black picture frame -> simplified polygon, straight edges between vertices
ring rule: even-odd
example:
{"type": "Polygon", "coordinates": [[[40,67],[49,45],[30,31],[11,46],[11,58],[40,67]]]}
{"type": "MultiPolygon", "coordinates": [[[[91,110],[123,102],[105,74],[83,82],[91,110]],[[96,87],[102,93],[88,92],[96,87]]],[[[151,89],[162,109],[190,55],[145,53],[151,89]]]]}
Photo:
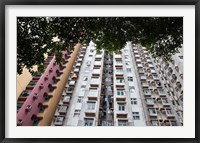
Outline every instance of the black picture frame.
{"type": "Polygon", "coordinates": [[[200,107],[200,101],[198,88],[199,82],[199,75],[197,74],[195,76],[195,87],[197,87],[195,90],[195,138],[128,138],[124,139],[120,138],[99,138],[81,139],[65,138],[67,139],[62,138],[56,139],[57,138],[52,139],[48,138],[44,139],[38,138],[30,138],[26,139],[20,138],[5,138],[5,95],[6,97],[5,90],[9,88],[5,86],[5,76],[9,76],[5,74],[6,69],[6,65],[5,56],[6,55],[5,50],[5,11],[7,5],[194,5],[195,7],[195,57],[196,55],[195,64],[195,73],[199,73],[198,62],[200,58],[199,54],[200,54],[199,50],[200,46],[200,0],[122,0],[65,0],[10,0],[0,0],[0,8],[1,12],[0,21],[0,56],[1,60],[0,69],[1,69],[0,76],[0,83],[1,81],[0,89],[1,93],[0,98],[0,142],[5,143],[38,142],[36,143],[68,142],[72,143],[85,142],[107,143],[113,142],[118,143],[122,142],[129,143],[141,143],[150,142],[155,143],[159,142],[166,143],[195,143],[200,142],[200,134],[199,130],[200,128],[199,123],[200,119],[200,115],[199,111],[200,107]]]}

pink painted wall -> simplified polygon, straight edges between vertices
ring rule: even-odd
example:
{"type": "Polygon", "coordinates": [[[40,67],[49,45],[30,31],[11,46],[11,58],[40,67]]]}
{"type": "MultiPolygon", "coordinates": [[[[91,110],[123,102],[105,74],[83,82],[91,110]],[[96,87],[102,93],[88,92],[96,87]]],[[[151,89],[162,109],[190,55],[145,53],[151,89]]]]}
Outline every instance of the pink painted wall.
{"type": "MultiPolygon", "coordinates": [[[[48,85],[50,84],[53,85],[53,77],[57,77],[57,72],[56,74],[57,69],[59,72],[60,68],[59,65],[54,64],[55,60],[55,57],[53,57],[46,69],[44,73],[41,75],[40,79],[39,79],[29,95],[26,100],[22,106],[19,110],[17,116],[17,121],[20,119],[24,120],[23,121],[22,126],[32,126],[32,125],[34,121],[35,120],[31,120],[31,118],[34,114],[36,117],[39,112],[40,108],[41,107],[38,107],[39,102],[40,103],[42,103],[46,100],[45,99],[43,95],[46,93],[47,95],[49,91],[48,85]],[[30,106],[31,104],[32,108],[28,113],[26,110],[26,109],[29,104],[30,106]],[[34,95],[37,94],[38,94],[38,98],[36,99],[34,99],[34,95]],[[43,88],[41,90],[40,85],[43,84],[43,88]],[[48,76],[48,78],[46,80],[45,78],[47,74],[48,76]],[[50,69],[52,69],[51,73],[50,70],[50,69]]],[[[66,52],[63,53],[66,54],[66,52]]],[[[27,87],[26,89],[28,89],[27,87]]]]}

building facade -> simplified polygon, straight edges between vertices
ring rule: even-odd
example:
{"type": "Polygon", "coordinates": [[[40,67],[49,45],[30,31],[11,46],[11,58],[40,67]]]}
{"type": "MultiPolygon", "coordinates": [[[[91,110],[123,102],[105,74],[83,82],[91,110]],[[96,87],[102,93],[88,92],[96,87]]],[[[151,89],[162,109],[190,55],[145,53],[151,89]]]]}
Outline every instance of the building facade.
{"type": "Polygon", "coordinates": [[[68,77],[75,59],[80,48],[80,44],[77,44],[73,52],[63,52],[63,61],[61,65],[57,65],[55,60],[55,56],[48,56],[48,57],[45,63],[46,68],[44,73],[42,74],[37,74],[33,75],[32,80],[30,81],[25,89],[20,95],[17,100],[17,125],[20,126],[35,126],[33,125],[40,126],[46,126],[50,125],[56,108],[62,92],[65,84],[66,82],[64,77],[68,77]]]}
{"type": "MultiPolygon", "coordinates": [[[[183,125],[183,52],[181,51],[172,57],[173,59],[172,63],[165,63],[162,59],[152,58],[145,48],[141,46],[132,44],[128,42],[124,48],[120,52],[112,53],[103,50],[97,51],[94,43],[90,42],[89,46],[77,46],[73,52],[64,55],[65,63],[61,66],[53,66],[55,57],[52,57],[49,62],[46,70],[44,74],[39,76],[38,80],[29,91],[27,99],[23,102],[22,106],[18,112],[18,125],[63,126],[179,126],[183,125]],[[40,94],[41,99],[33,96],[40,94]],[[42,82],[45,88],[40,88],[42,82]],[[53,70],[51,76],[50,74],[49,70],[53,70]],[[31,109],[28,109],[30,104],[31,109]],[[49,100],[52,102],[45,102],[49,100]]],[[[26,90],[30,88],[27,86],[26,90]]],[[[21,101],[19,97],[18,102],[21,101]]]]}

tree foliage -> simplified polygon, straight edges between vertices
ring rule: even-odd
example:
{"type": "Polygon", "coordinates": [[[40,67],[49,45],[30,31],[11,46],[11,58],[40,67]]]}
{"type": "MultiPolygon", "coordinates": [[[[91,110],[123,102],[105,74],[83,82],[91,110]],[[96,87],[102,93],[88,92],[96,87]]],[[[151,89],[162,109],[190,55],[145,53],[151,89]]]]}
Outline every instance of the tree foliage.
{"type": "Polygon", "coordinates": [[[23,67],[25,67],[31,70],[33,65],[39,65],[40,69],[44,69],[44,53],[47,53],[49,55],[56,55],[56,60],[59,64],[61,61],[61,51],[67,50],[71,50],[76,43],[88,44],[91,40],[95,43],[98,50],[104,49],[110,52],[118,51],[124,47],[127,41],[131,41],[132,43],[139,44],[147,48],[148,51],[155,57],[159,56],[163,58],[167,61],[170,60],[171,56],[177,52],[178,48],[182,48],[183,38],[183,17],[18,17],[17,20],[17,73],[21,74],[23,67]],[[53,41],[53,37],[57,37],[61,40],[59,42],[53,41]]]}

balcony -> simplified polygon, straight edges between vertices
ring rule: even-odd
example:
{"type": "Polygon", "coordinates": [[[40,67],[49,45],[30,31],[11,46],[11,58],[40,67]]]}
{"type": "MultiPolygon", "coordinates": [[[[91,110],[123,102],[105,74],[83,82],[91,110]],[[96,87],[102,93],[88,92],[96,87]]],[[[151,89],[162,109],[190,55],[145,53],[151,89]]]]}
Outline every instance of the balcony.
{"type": "Polygon", "coordinates": [[[148,108],[149,116],[152,117],[157,117],[157,112],[155,108],[148,108]]]}
{"type": "Polygon", "coordinates": [[[162,88],[161,82],[160,81],[156,81],[156,87],[158,88],[162,88]]]}
{"type": "Polygon", "coordinates": [[[74,87],[76,83],[76,80],[71,80],[69,83],[70,88],[71,87],[74,87]]]}
{"type": "Polygon", "coordinates": [[[67,93],[62,95],[67,95],[71,96],[73,92],[73,88],[71,87],[66,87],[65,89],[65,93],[67,93]]]}
{"type": "Polygon", "coordinates": [[[122,67],[123,65],[122,61],[116,60],[115,65],[115,67],[122,67]]]}
{"type": "Polygon", "coordinates": [[[122,59],[122,56],[118,54],[115,54],[114,57],[116,59],[120,59],[118,60],[122,59]]]}
{"type": "Polygon", "coordinates": [[[159,96],[162,97],[166,97],[166,94],[163,89],[159,89],[158,92],[159,96]]]}
{"type": "Polygon", "coordinates": [[[149,63],[152,63],[150,59],[147,59],[148,64],[149,63]]]}
{"type": "Polygon", "coordinates": [[[142,68],[144,66],[141,64],[137,64],[138,69],[139,68],[142,68]]]}
{"type": "Polygon", "coordinates": [[[93,85],[98,85],[99,86],[101,82],[100,78],[98,77],[92,77],[91,80],[90,84],[93,85]]]}
{"type": "Polygon", "coordinates": [[[72,96],[64,96],[62,101],[64,105],[65,104],[69,104],[71,97],[72,96]]]}
{"type": "Polygon", "coordinates": [[[154,68],[154,66],[153,65],[149,63],[150,64],[148,64],[150,68],[154,68]]]}
{"type": "Polygon", "coordinates": [[[76,65],[77,69],[79,67],[81,67],[81,63],[77,63],[76,65]]]}
{"type": "Polygon", "coordinates": [[[142,80],[146,80],[147,79],[145,75],[141,75],[143,76],[140,76],[141,81],[142,80]]]}
{"type": "Polygon", "coordinates": [[[99,90],[96,86],[95,88],[90,88],[89,90],[88,97],[93,97],[97,98],[99,94],[99,90]]]}
{"type": "Polygon", "coordinates": [[[84,57],[84,54],[80,54],[79,57],[82,58],[84,57]]]}
{"type": "Polygon", "coordinates": [[[136,63],[141,63],[141,59],[137,58],[136,61],[136,63]]]}
{"type": "Polygon", "coordinates": [[[73,71],[73,72],[78,74],[80,70],[79,68],[75,68],[73,71]]]}
{"type": "Polygon", "coordinates": [[[157,120],[151,120],[151,125],[154,126],[160,126],[160,122],[157,120]]]}
{"type": "Polygon", "coordinates": [[[83,59],[82,58],[78,58],[77,62],[80,63],[82,63],[83,59]]]}
{"type": "Polygon", "coordinates": [[[56,126],[62,126],[64,121],[65,117],[59,116],[57,117],[56,118],[54,124],[56,126]]]}
{"type": "Polygon", "coordinates": [[[167,98],[161,98],[161,102],[164,108],[165,107],[170,107],[170,104],[167,98]]]}
{"type": "Polygon", "coordinates": [[[101,70],[99,69],[93,69],[93,73],[92,71],[93,76],[97,75],[97,76],[101,74],[101,70]]]}
{"type": "Polygon", "coordinates": [[[65,105],[61,106],[60,106],[58,111],[60,114],[61,115],[66,115],[68,107],[69,106],[63,106],[65,105]]]}
{"type": "Polygon", "coordinates": [[[175,121],[171,121],[170,119],[169,124],[170,122],[170,126],[178,126],[177,122],[175,121]]]}
{"type": "Polygon", "coordinates": [[[168,119],[174,119],[175,117],[175,116],[172,110],[170,109],[165,109],[166,114],[168,119]]]}
{"type": "Polygon", "coordinates": [[[151,97],[151,93],[149,89],[143,89],[144,95],[146,97],[151,97]]]}
{"type": "Polygon", "coordinates": [[[138,72],[140,73],[144,73],[144,70],[142,68],[138,68],[138,72]]]}
{"type": "Polygon", "coordinates": [[[141,82],[143,88],[144,87],[149,87],[149,84],[146,82],[141,82]]]}
{"type": "Polygon", "coordinates": [[[156,71],[153,69],[152,69],[149,71],[153,74],[156,74],[156,71]]]}
{"type": "Polygon", "coordinates": [[[151,98],[147,98],[145,99],[146,101],[146,105],[149,107],[153,107],[154,105],[155,104],[153,99],[151,98]]]}
{"type": "Polygon", "coordinates": [[[96,54],[95,58],[102,59],[102,54],[96,54]]]}
{"type": "Polygon", "coordinates": [[[159,77],[157,75],[153,75],[153,79],[157,81],[159,80],[159,77]]]}

